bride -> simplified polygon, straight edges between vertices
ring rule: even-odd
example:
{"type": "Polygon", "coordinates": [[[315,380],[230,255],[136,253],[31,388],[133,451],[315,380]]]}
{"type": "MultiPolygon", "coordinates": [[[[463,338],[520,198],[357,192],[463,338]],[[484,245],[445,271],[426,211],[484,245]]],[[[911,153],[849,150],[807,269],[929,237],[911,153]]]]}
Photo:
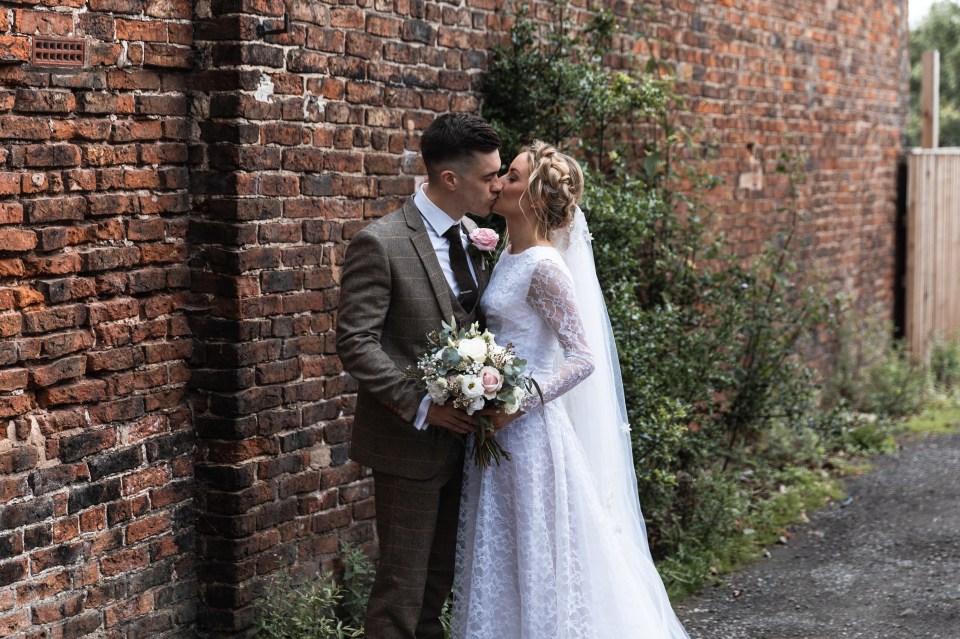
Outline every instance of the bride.
{"type": "Polygon", "coordinates": [[[639,504],[616,348],[597,279],[586,221],[577,204],[583,189],[583,172],[573,159],[544,142],[535,142],[513,160],[493,211],[506,219],[509,240],[481,302],[488,326],[501,344],[511,342],[543,389],[543,404],[536,394],[526,399],[519,414],[488,413],[497,429],[497,439],[510,453],[513,461],[484,469],[466,462],[454,584],[453,635],[459,639],[679,639],[688,637],[673,612],[649,552],[639,504]]]}

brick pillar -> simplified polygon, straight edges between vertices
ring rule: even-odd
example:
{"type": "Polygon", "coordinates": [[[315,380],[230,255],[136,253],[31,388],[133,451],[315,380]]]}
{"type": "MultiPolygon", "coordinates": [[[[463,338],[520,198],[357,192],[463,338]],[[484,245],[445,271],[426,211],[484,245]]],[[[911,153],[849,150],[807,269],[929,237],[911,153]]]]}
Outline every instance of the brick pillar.
{"type": "Polygon", "coordinates": [[[363,198],[375,193],[375,179],[360,175],[361,157],[332,149],[334,135],[314,90],[319,87],[328,56],[310,47],[344,38],[333,30],[320,32],[315,25],[329,16],[328,6],[313,2],[293,2],[290,33],[259,37],[257,27],[282,28],[286,7],[278,0],[213,0],[208,13],[197,15],[196,34],[199,65],[193,81],[197,120],[192,184],[194,211],[189,230],[191,278],[196,304],[191,323],[197,340],[193,376],[197,448],[200,631],[213,637],[248,632],[256,613],[253,601],[267,577],[287,565],[301,578],[332,566],[340,539],[369,544],[373,538],[371,480],[347,459],[348,421],[343,415],[344,376],[335,354],[333,324],[337,300],[335,262],[342,254],[340,217],[360,218],[363,198]],[[357,198],[353,201],[324,199],[346,185],[357,198]]]}
{"type": "Polygon", "coordinates": [[[251,603],[265,578],[285,564],[304,576],[334,566],[338,540],[351,540],[374,550],[372,481],[368,473],[346,458],[354,390],[335,355],[334,330],[338,278],[347,240],[370,220],[395,208],[412,192],[421,169],[418,133],[441,111],[478,109],[474,94],[491,35],[501,23],[492,0],[472,0],[459,9],[434,3],[365,2],[356,4],[300,0],[212,0],[208,12],[197,16],[196,37],[199,66],[194,81],[197,115],[196,165],[192,175],[194,214],[190,228],[192,286],[199,302],[193,325],[197,341],[194,376],[196,425],[199,447],[196,475],[198,481],[201,624],[215,636],[248,629],[256,614],[251,603]],[[290,31],[260,36],[257,29],[282,29],[286,12],[290,31]]]}

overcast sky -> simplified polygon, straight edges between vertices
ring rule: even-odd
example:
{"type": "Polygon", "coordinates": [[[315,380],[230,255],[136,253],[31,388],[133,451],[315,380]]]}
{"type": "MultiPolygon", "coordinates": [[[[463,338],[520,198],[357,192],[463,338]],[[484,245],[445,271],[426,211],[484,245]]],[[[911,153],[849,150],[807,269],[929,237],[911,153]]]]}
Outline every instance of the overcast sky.
{"type": "Polygon", "coordinates": [[[910,27],[915,27],[919,22],[928,12],[932,4],[936,3],[936,0],[909,0],[908,14],[910,27]]]}

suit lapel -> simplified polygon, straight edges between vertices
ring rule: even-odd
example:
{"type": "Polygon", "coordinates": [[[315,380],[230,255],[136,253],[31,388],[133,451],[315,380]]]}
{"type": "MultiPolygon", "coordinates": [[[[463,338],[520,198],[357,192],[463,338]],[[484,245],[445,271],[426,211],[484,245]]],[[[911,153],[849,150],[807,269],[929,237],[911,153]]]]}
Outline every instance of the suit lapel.
{"type": "Polygon", "coordinates": [[[449,286],[437,259],[435,250],[425,227],[422,215],[410,198],[404,205],[404,213],[408,226],[412,230],[411,240],[426,270],[431,287],[440,306],[445,321],[449,321],[455,315],[450,297],[449,286]]]}

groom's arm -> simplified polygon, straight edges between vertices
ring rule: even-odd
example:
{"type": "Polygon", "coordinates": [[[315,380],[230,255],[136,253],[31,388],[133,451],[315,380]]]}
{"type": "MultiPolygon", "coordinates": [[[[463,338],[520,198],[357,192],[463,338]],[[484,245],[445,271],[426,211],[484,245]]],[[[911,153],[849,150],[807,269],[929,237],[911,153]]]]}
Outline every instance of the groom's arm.
{"type": "Polygon", "coordinates": [[[392,294],[390,262],[382,242],[375,234],[365,230],[355,235],[348,247],[341,279],[337,327],[337,351],[346,371],[381,402],[406,421],[413,422],[423,394],[414,380],[406,377],[381,347],[381,337],[392,294]]]}

